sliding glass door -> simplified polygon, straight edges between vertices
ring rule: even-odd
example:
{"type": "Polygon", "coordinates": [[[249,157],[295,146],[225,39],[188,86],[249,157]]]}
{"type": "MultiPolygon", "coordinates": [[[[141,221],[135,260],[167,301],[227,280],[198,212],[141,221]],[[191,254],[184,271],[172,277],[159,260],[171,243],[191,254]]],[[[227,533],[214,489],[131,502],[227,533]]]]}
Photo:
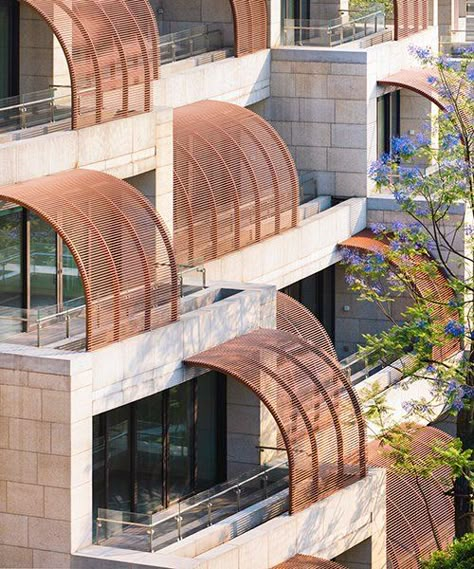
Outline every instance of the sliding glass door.
{"type": "Polygon", "coordinates": [[[93,479],[95,516],[98,508],[141,513],[152,513],[173,503],[225,480],[226,474],[225,377],[215,373],[209,373],[198,378],[110,412],[94,417],[94,458],[93,479]]]}

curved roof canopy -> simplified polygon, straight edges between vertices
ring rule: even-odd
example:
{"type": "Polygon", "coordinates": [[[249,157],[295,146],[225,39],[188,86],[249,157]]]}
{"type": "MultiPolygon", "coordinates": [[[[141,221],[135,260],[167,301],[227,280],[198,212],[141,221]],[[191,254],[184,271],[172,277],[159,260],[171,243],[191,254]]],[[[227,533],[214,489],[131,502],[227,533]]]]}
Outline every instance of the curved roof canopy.
{"type": "Polygon", "coordinates": [[[401,40],[428,28],[429,23],[428,0],[393,0],[394,6],[394,18],[395,40],[401,40]]]}
{"type": "MultiPolygon", "coordinates": [[[[445,324],[458,318],[456,309],[449,306],[449,301],[455,299],[455,294],[443,273],[439,270],[436,276],[427,275],[425,271],[416,271],[416,266],[424,261],[423,257],[419,255],[414,255],[402,265],[397,264],[396,269],[402,272],[406,270],[406,265],[411,263],[414,268],[413,288],[419,295],[427,301],[433,300],[432,309],[432,314],[440,323],[445,324]]],[[[360,251],[365,254],[369,254],[379,252],[384,253],[390,248],[386,242],[376,238],[370,230],[365,230],[340,244],[340,246],[360,251]]],[[[455,338],[447,338],[443,345],[433,347],[433,358],[437,361],[443,361],[458,352],[460,348],[459,340],[455,338]]],[[[409,274],[413,277],[413,270],[409,274]]]]}
{"type": "Polygon", "coordinates": [[[155,17],[147,0],[22,0],[42,17],[53,31],[63,50],[69,67],[72,93],[72,128],[75,129],[127,116],[134,113],[151,111],[151,91],[152,81],[158,78],[159,52],[158,34],[155,17]]]}
{"type": "Polygon", "coordinates": [[[268,19],[267,4],[266,0],[230,0],[234,19],[234,40],[235,44],[234,48],[235,54],[238,57],[259,51],[268,47],[268,19]]]}
{"type": "Polygon", "coordinates": [[[312,343],[331,356],[338,362],[338,360],[335,348],[326,330],[316,317],[302,304],[284,293],[277,292],[277,329],[292,333],[307,341],[312,343]]]}
{"type": "Polygon", "coordinates": [[[231,376],[251,390],[266,406],[276,421],[288,455],[289,470],[290,514],[303,510],[320,499],[365,476],[366,472],[366,456],[364,423],[355,395],[346,377],[332,357],[314,344],[283,330],[258,330],[234,339],[187,359],[186,364],[217,371],[231,376]]]}
{"type": "Polygon", "coordinates": [[[380,85],[396,87],[410,90],[422,96],[438,106],[441,110],[446,111],[446,106],[439,94],[438,90],[429,82],[429,78],[438,75],[435,69],[422,69],[412,68],[402,70],[383,79],[378,81],[380,85]]]}
{"type": "MultiPolygon", "coordinates": [[[[454,539],[454,510],[453,499],[444,493],[448,490],[443,481],[449,480],[449,467],[440,468],[428,479],[420,477],[416,480],[413,475],[397,473],[392,467],[393,459],[388,455],[389,447],[381,447],[377,440],[369,444],[369,464],[373,466],[387,468],[387,553],[391,569],[419,569],[419,560],[428,556],[438,549],[434,533],[443,548],[447,547],[454,539]]],[[[420,462],[431,453],[433,444],[442,446],[452,440],[450,436],[437,429],[430,427],[410,426],[413,431],[410,453],[420,462]]]]}
{"type": "Polygon", "coordinates": [[[294,162],[285,144],[273,128],[262,118],[247,109],[229,103],[212,101],[202,101],[176,109],[174,115],[174,239],[178,263],[183,264],[193,264],[211,260],[296,226],[298,202],[298,178],[294,162]]]}
{"type": "Polygon", "coordinates": [[[35,213],[51,225],[68,246],[80,272],[84,290],[86,309],[86,344],[88,350],[93,350],[114,342],[169,323],[178,318],[177,272],[171,245],[163,223],[147,200],[134,188],[125,182],[103,173],[83,170],[71,171],[0,188],[0,200],[17,204],[35,213]]]}
{"type": "Polygon", "coordinates": [[[273,569],[345,569],[342,565],[331,561],[318,558],[310,556],[298,554],[292,558],[274,567],[273,569]]]}

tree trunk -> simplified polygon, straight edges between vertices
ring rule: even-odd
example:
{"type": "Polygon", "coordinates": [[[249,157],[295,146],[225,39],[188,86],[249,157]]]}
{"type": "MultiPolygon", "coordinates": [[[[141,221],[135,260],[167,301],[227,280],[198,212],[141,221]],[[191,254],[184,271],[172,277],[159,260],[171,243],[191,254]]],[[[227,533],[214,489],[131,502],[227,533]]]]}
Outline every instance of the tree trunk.
{"type": "MultiPolygon", "coordinates": [[[[469,532],[474,533],[474,514],[472,510],[472,489],[465,477],[460,477],[455,482],[455,529],[456,537],[459,538],[469,532]]],[[[457,415],[457,436],[462,441],[464,449],[474,449],[474,406],[471,401],[457,415]]],[[[470,372],[466,378],[467,385],[474,386],[474,373],[470,372]]],[[[469,359],[471,366],[474,366],[474,345],[471,345],[469,359]]]]}

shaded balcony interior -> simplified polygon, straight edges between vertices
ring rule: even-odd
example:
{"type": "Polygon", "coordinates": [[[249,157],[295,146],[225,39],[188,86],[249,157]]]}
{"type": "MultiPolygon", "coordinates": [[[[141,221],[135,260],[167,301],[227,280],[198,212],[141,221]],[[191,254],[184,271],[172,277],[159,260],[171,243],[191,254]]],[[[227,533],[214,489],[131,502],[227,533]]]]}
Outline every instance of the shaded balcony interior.
{"type": "MultiPolygon", "coordinates": [[[[25,3],[14,0],[0,0],[0,30],[2,41],[0,48],[0,142],[45,134],[53,131],[70,129],[73,116],[72,85],[67,60],[60,42],[44,19],[25,3]]],[[[155,19],[159,30],[159,64],[164,67],[163,75],[226,58],[234,55],[234,17],[230,0],[193,0],[189,2],[177,2],[170,0],[156,0],[150,3],[151,17],[155,19]]],[[[120,84],[121,66],[117,54],[104,55],[99,52],[100,73],[104,82],[120,84]]],[[[83,86],[76,90],[76,106],[80,106],[82,112],[96,105],[97,93],[92,81],[86,81],[83,86]]],[[[138,57],[126,55],[128,69],[138,57]]],[[[133,69],[129,79],[131,85],[137,84],[133,69]]],[[[72,45],[72,52],[85,49],[79,46],[72,45]]],[[[108,104],[106,96],[103,103],[105,114],[108,104]]],[[[84,17],[78,10],[79,20],[84,17]]],[[[81,66],[87,66],[84,58],[81,66]]]]}
{"type": "Polygon", "coordinates": [[[308,0],[285,0],[283,11],[283,44],[288,46],[335,47],[358,41],[357,47],[368,47],[393,39],[393,27],[390,23],[392,15],[387,13],[383,4],[373,2],[364,7],[359,6],[353,7],[351,3],[345,0],[326,0],[319,2],[308,0]]]}
{"type": "Polygon", "coordinates": [[[215,372],[209,372],[194,379],[134,403],[94,417],[94,465],[93,472],[94,532],[96,544],[152,552],[178,544],[183,539],[215,524],[235,523],[234,532],[236,536],[258,524],[258,519],[252,520],[244,512],[249,508],[258,507],[260,523],[288,510],[288,464],[284,449],[278,451],[273,435],[276,431],[276,423],[267,419],[263,431],[260,424],[263,409],[254,394],[232,379],[215,372]],[[245,426],[238,421],[247,415],[249,423],[245,426]]]}

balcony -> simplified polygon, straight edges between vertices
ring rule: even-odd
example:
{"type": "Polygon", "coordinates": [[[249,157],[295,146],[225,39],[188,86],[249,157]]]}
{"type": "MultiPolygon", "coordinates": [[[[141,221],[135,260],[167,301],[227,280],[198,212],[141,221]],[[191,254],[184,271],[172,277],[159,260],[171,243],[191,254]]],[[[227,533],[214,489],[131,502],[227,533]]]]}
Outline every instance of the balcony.
{"type": "Polygon", "coordinates": [[[231,533],[233,538],[287,511],[288,507],[288,461],[280,460],[256,468],[252,471],[175,504],[171,507],[152,514],[142,514],[100,509],[96,521],[96,545],[150,552],[154,552],[178,543],[183,539],[215,525],[215,531],[220,532],[223,526],[232,527],[231,533]]]}
{"type": "Polygon", "coordinates": [[[366,11],[340,11],[340,16],[334,19],[284,19],[283,42],[285,46],[337,47],[358,40],[364,40],[364,47],[391,40],[393,34],[391,29],[386,26],[386,20],[384,8],[377,5],[366,11]],[[372,38],[368,42],[366,38],[372,38]]]}

